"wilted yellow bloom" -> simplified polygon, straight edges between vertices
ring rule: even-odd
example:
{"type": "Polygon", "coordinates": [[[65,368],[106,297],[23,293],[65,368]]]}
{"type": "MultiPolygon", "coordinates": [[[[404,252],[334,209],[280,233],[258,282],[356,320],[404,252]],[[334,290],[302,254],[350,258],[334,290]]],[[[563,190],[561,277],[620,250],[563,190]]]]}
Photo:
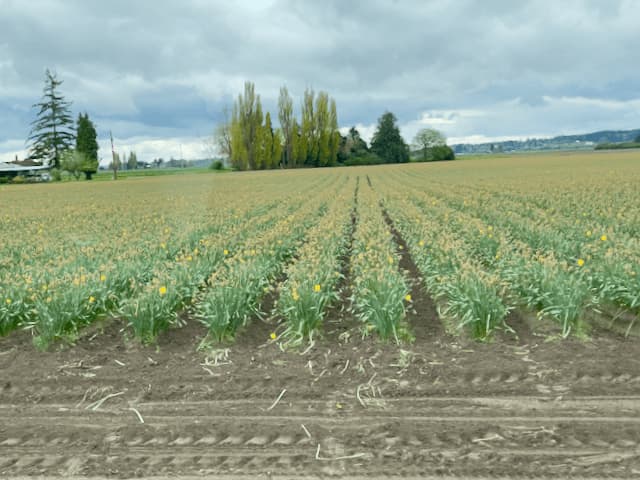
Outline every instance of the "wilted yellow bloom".
{"type": "Polygon", "coordinates": [[[585,237],[590,237],[592,236],[592,232],[589,230],[590,231],[586,231],[585,235],[587,236],[585,237]]]}
{"type": "Polygon", "coordinates": [[[292,297],[294,301],[298,301],[300,297],[296,289],[293,289],[292,292],[292,297]]]}
{"type": "Polygon", "coordinates": [[[8,306],[9,305],[12,303],[12,300],[9,298],[6,298],[5,302],[8,306]]]}
{"type": "Polygon", "coordinates": [[[166,295],[167,291],[167,290],[166,286],[161,286],[158,291],[160,296],[162,296],[166,295]]]}
{"type": "Polygon", "coordinates": [[[421,240],[418,242],[418,246],[420,247],[423,247],[425,244],[423,240],[421,240]]]}
{"type": "Polygon", "coordinates": [[[389,256],[388,258],[388,262],[389,264],[393,264],[394,262],[394,261],[393,257],[389,256]]]}

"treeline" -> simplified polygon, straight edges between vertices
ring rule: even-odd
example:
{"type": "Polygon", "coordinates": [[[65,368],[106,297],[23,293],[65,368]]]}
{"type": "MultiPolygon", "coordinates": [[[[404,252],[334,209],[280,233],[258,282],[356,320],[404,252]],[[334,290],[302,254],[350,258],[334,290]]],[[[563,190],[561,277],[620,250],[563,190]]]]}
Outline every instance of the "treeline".
{"type": "Polygon", "coordinates": [[[126,152],[123,152],[121,156],[119,152],[112,152],[112,161],[108,165],[107,169],[112,170],[133,170],[141,168],[146,168],[146,163],[138,161],[137,155],[135,151],[130,151],[128,157],[126,152]]]}
{"type": "Polygon", "coordinates": [[[316,93],[309,88],[305,91],[299,120],[294,114],[293,101],[286,87],[281,88],[278,104],[278,120],[281,127],[274,129],[270,112],[263,113],[260,95],[256,94],[254,84],[246,81],[243,92],[239,95],[233,106],[231,119],[217,130],[218,144],[229,159],[232,167],[239,170],[271,169],[280,167],[293,168],[300,166],[336,166],[340,139],[335,101],[325,92],[316,93]]]}
{"type": "Polygon", "coordinates": [[[601,143],[595,146],[595,150],[606,150],[629,149],[636,149],[640,148],[640,135],[632,142],[610,143],[601,143]]]}
{"type": "MultiPolygon", "coordinates": [[[[227,156],[231,167],[238,170],[309,167],[321,167],[341,165],[364,165],[408,162],[412,159],[410,147],[401,136],[396,117],[390,112],[386,112],[380,117],[370,147],[354,126],[345,137],[339,133],[336,102],[327,92],[321,91],[316,94],[311,88],[304,91],[299,118],[294,114],[294,102],[286,87],[281,87],[278,102],[278,128],[274,128],[271,113],[263,111],[260,95],[256,93],[253,82],[246,82],[243,91],[234,102],[230,119],[227,110],[224,111],[224,121],[218,124],[214,132],[215,142],[221,153],[227,156]]],[[[455,157],[442,134],[432,130],[422,130],[416,138],[420,154],[414,161],[450,160],[455,157]]]]}

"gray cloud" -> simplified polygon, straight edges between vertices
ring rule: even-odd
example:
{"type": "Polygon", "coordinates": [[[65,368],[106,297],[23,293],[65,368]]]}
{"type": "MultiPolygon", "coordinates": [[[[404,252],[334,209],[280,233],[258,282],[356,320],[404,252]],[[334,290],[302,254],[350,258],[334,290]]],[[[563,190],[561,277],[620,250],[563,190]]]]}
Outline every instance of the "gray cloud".
{"type": "Polygon", "coordinates": [[[0,157],[16,153],[16,141],[26,138],[33,113],[29,106],[39,99],[45,67],[55,68],[64,82],[61,90],[74,104],[74,112],[87,111],[95,120],[102,136],[110,130],[124,143],[163,140],[196,143],[211,130],[222,109],[239,92],[245,79],[254,81],[266,107],[274,113],[279,86],[285,84],[298,99],[307,86],[328,91],[337,100],[341,125],[361,124],[367,131],[385,109],[395,112],[407,137],[422,125],[434,125],[454,139],[546,135],[604,128],[637,128],[640,124],[637,102],[640,97],[640,74],[637,69],[640,12],[640,3],[630,0],[511,1],[397,0],[303,2],[294,0],[224,2],[197,0],[180,2],[138,1],[36,1],[0,0],[0,157]]]}

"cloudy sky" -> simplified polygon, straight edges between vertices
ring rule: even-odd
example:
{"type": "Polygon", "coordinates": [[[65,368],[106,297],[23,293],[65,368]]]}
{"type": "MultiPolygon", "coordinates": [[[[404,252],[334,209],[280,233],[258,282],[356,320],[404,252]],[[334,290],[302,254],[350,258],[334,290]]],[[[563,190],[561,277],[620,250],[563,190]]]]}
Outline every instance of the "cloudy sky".
{"type": "Polygon", "coordinates": [[[286,84],[298,104],[306,86],[327,91],[337,100],[340,127],[358,126],[366,139],[371,137],[378,117],[387,109],[395,113],[407,141],[423,126],[440,128],[453,143],[589,132],[594,130],[640,128],[640,1],[630,0],[550,0],[528,1],[494,0],[262,0],[230,1],[198,0],[167,1],[153,0],[0,0],[0,161],[24,155],[26,138],[35,112],[30,106],[40,99],[45,68],[53,68],[64,82],[60,90],[73,104],[73,112],[87,111],[97,125],[103,158],[109,157],[108,136],[112,130],[118,151],[136,150],[140,159],[149,160],[157,156],[195,158],[207,157],[206,140],[226,104],[230,105],[247,79],[254,82],[266,108],[277,118],[276,104],[279,87],[286,84]]]}

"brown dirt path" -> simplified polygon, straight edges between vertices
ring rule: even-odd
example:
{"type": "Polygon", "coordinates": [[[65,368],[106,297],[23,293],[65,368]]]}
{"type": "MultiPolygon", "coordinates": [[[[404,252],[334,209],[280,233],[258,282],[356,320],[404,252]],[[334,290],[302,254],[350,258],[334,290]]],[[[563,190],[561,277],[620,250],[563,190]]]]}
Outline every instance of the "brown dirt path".
{"type": "MultiPolygon", "coordinates": [[[[361,338],[356,325],[325,335],[309,353],[283,352],[268,337],[269,328],[256,323],[239,336],[237,343],[205,355],[194,350],[206,331],[196,323],[163,334],[157,347],[142,347],[125,339],[116,320],[101,333],[82,338],[76,346],[48,353],[35,352],[24,333],[0,340],[0,478],[102,476],[113,478],[225,475],[227,479],[261,475],[294,476],[300,472],[323,477],[448,475],[452,478],[508,477],[637,478],[640,471],[640,347],[634,342],[606,335],[587,342],[576,340],[545,342],[543,338],[526,345],[496,341],[489,344],[421,336],[402,355],[396,346],[361,338]]],[[[325,325],[332,332],[334,318],[325,325]]]]}

